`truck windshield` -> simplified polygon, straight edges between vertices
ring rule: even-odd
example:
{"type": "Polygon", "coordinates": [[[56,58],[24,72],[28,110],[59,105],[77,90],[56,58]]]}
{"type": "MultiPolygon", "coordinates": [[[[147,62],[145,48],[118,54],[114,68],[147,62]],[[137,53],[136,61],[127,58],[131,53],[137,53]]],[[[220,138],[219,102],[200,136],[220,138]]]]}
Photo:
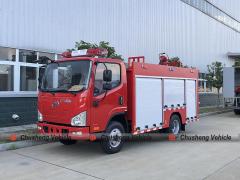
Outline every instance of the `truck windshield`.
{"type": "Polygon", "coordinates": [[[88,85],[90,72],[91,62],[87,60],[82,60],[80,61],[56,62],[48,65],[43,76],[42,81],[40,88],[42,91],[59,92],[75,92],[80,91],[86,89],[88,85]]]}

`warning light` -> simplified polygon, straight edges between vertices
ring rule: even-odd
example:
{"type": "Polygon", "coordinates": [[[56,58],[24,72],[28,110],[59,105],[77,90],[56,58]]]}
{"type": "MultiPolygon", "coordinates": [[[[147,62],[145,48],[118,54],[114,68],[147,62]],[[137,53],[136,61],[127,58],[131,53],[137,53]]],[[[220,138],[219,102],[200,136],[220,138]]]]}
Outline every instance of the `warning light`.
{"type": "Polygon", "coordinates": [[[71,56],[71,52],[67,51],[65,52],[64,52],[60,55],[66,58],[70,58],[71,56]]]}
{"type": "Polygon", "coordinates": [[[91,48],[87,50],[87,55],[90,56],[103,56],[101,57],[107,56],[108,52],[107,49],[101,48],[91,48]]]}

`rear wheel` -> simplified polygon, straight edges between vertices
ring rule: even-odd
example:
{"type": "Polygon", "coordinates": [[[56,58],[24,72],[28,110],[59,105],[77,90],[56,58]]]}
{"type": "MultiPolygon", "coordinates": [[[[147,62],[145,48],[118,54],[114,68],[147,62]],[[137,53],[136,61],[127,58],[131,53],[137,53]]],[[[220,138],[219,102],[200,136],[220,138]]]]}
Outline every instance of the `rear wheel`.
{"type": "Polygon", "coordinates": [[[240,109],[234,109],[234,113],[237,115],[240,115],[240,109]]]}
{"type": "Polygon", "coordinates": [[[59,142],[65,145],[72,145],[77,143],[77,140],[72,140],[60,139],[59,142]]]}
{"type": "Polygon", "coordinates": [[[181,129],[181,124],[180,117],[178,115],[174,114],[173,116],[172,114],[169,125],[168,132],[169,133],[176,135],[180,133],[181,129]]]}
{"type": "Polygon", "coordinates": [[[106,132],[102,137],[101,142],[102,149],[103,149],[105,153],[110,154],[116,153],[120,151],[124,143],[123,138],[123,133],[125,132],[123,127],[121,123],[117,122],[111,122],[109,126],[107,127],[106,132]]]}

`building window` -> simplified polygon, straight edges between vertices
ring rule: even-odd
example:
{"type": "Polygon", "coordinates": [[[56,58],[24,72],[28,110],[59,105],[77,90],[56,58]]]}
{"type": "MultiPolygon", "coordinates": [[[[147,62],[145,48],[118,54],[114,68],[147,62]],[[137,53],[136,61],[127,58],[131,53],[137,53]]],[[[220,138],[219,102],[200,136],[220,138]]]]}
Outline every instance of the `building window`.
{"type": "Polygon", "coordinates": [[[57,59],[62,59],[64,57],[62,55],[58,54],[57,55],[57,59]]]}
{"type": "Polygon", "coordinates": [[[15,61],[16,59],[16,49],[1,47],[0,48],[0,61],[15,61]]]}
{"type": "Polygon", "coordinates": [[[27,67],[21,66],[20,71],[20,91],[36,91],[37,89],[37,68],[33,67],[27,67]]]}
{"type": "Polygon", "coordinates": [[[19,50],[19,61],[21,62],[32,63],[36,63],[37,61],[37,53],[36,51],[24,50],[19,50]]]}
{"type": "Polygon", "coordinates": [[[22,95],[33,96],[37,96],[37,90],[39,73],[38,72],[40,67],[44,64],[48,63],[49,59],[55,60],[58,54],[54,53],[42,52],[31,50],[18,49],[14,48],[4,47],[0,47],[0,96],[10,96],[15,95],[13,96],[19,95],[20,98],[22,95]]]}
{"type": "Polygon", "coordinates": [[[55,54],[51,53],[41,52],[39,52],[39,58],[38,59],[40,64],[47,64],[48,62],[48,60],[55,60],[55,54]]]}
{"type": "Polygon", "coordinates": [[[13,66],[11,65],[0,65],[0,91],[13,91],[13,66]]]}
{"type": "Polygon", "coordinates": [[[238,32],[240,32],[240,22],[228,14],[223,11],[219,8],[206,0],[182,0],[180,1],[184,2],[206,14],[211,17],[229,27],[234,30],[238,32]]]}

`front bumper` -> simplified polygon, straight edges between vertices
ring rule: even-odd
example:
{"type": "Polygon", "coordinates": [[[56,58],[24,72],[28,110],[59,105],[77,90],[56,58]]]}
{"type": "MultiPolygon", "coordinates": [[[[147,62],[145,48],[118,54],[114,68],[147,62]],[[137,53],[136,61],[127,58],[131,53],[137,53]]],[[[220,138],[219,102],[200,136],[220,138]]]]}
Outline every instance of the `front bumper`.
{"type": "Polygon", "coordinates": [[[68,126],[60,125],[49,124],[44,122],[39,122],[37,123],[38,129],[38,133],[42,135],[53,136],[62,137],[66,137],[66,136],[72,140],[89,140],[93,141],[97,138],[96,137],[94,134],[90,134],[90,130],[89,127],[72,127],[68,126]]]}

